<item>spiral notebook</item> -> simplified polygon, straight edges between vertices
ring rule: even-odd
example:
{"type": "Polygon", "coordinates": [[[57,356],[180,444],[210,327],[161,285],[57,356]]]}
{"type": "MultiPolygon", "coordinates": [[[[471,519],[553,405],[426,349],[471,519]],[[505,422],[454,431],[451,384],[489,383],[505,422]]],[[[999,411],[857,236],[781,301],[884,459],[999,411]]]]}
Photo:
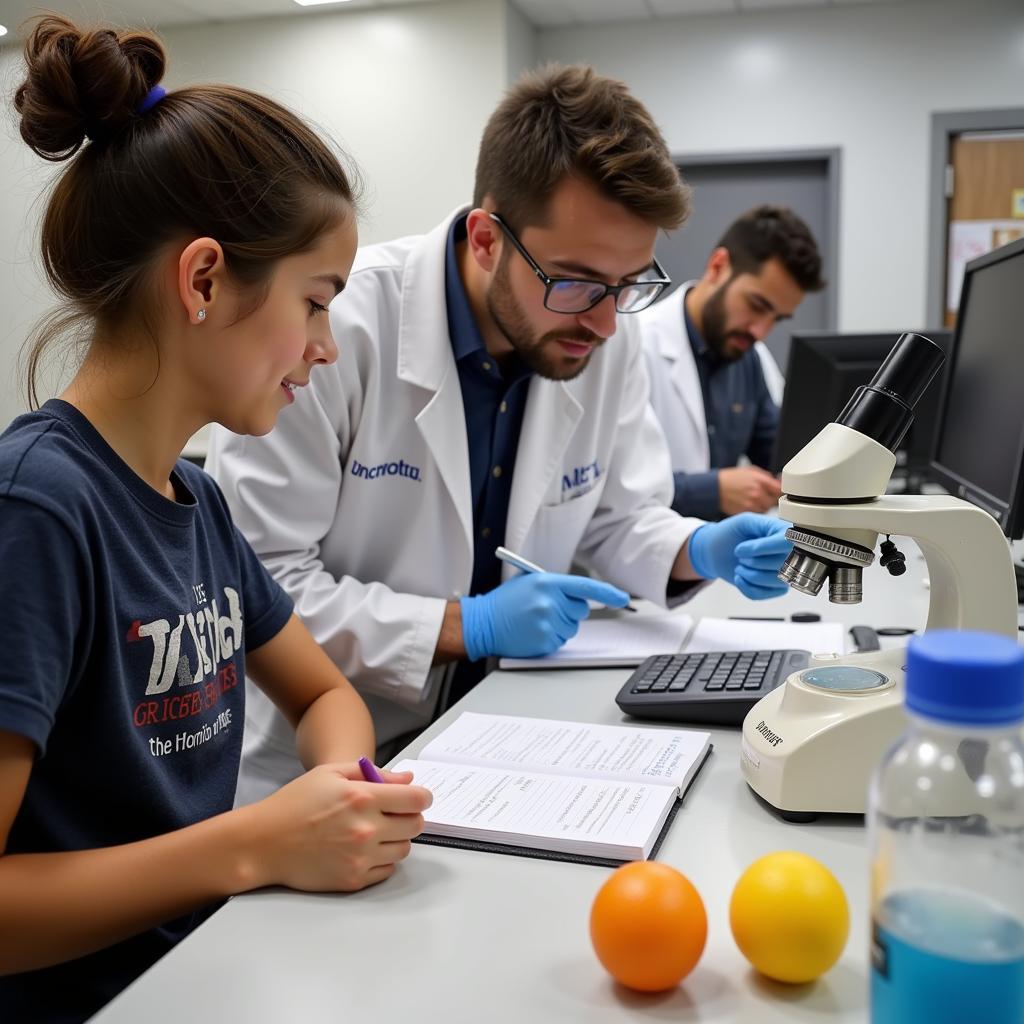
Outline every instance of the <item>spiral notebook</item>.
{"type": "Polygon", "coordinates": [[[711,734],[696,730],[604,725],[466,712],[422,750],[418,759],[399,761],[393,769],[414,771],[415,781],[433,791],[434,803],[424,814],[426,826],[417,842],[613,866],[654,855],[685,794],[711,751],[711,734]]]}

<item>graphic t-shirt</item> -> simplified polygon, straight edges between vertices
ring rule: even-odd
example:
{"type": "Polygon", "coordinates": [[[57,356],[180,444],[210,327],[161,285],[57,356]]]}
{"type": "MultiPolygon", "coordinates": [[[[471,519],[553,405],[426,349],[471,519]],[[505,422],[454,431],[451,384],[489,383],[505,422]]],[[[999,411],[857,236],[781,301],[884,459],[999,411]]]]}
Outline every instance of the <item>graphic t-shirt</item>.
{"type": "MultiPolygon", "coordinates": [[[[274,637],[291,617],[291,603],[234,527],[218,486],[198,468],[179,461],[172,477],[176,502],[158,493],[127,467],[86,419],[71,405],[55,400],[13,422],[0,439],[0,614],[4,651],[0,663],[0,728],[30,739],[38,749],[27,789],[9,836],[7,854],[80,850],[134,842],[187,826],[232,808],[244,720],[244,655],[274,637]]],[[[62,965],[0,978],[0,1017],[4,1021],[78,1021],[90,1015],[213,911],[208,908],[62,965]]]]}

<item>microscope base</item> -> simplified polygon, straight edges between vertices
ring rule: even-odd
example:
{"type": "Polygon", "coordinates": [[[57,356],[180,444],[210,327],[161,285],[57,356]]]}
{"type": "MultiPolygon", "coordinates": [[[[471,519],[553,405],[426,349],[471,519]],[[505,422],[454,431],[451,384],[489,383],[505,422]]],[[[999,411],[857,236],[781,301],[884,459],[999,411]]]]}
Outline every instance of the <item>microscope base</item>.
{"type": "Polygon", "coordinates": [[[818,820],[820,816],[817,812],[785,811],[771,805],[755,790],[751,788],[750,791],[759,805],[771,814],[788,824],[799,825],[812,823],[818,820]]]}
{"type": "Polygon", "coordinates": [[[902,705],[905,647],[837,658],[812,658],[810,668],[790,675],[784,684],[762,698],[745,717],[742,734],[741,765],[745,780],[757,795],[789,821],[822,813],[865,813],[869,778],[882,756],[908,724],[902,705]],[[848,690],[849,677],[836,688],[836,682],[850,676],[871,678],[871,686],[848,690]]]}

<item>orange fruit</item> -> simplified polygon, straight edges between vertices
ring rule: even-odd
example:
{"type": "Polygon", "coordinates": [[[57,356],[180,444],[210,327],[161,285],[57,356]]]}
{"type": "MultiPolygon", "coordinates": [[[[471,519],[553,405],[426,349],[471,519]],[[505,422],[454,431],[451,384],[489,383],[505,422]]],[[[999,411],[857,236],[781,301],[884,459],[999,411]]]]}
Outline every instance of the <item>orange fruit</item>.
{"type": "Polygon", "coordinates": [[[843,889],[832,873],[818,861],[802,853],[788,851],[769,854],[751,864],[736,883],[730,902],[730,924],[734,938],[741,952],[760,973],[777,980],[792,983],[803,983],[819,977],[837,961],[845,945],[849,929],[849,912],[843,889]]]}
{"type": "Polygon", "coordinates": [[[702,899],[690,881],[677,870],[659,862],[642,861],[627,864],[617,869],[598,891],[590,914],[590,935],[597,957],[608,972],[623,985],[641,991],[661,991],[674,987],[693,969],[703,952],[707,933],[707,917],[702,899]]]}

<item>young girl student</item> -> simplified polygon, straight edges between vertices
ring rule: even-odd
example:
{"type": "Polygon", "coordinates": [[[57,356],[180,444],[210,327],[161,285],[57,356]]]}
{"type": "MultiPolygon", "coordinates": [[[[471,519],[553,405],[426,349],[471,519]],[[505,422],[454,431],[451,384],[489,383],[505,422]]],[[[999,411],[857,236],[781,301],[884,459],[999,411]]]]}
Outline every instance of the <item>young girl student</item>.
{"type": "Polygon", "coordinates": [[[431,795],[405,776],[387,775],[388,786],[363,782],[355,759],[375,749],[370,717],[361,700],[293,614],[289,600],[236,532],[215,483],[178,457],[189,435],[211,420],[240,433],[264,434],[302,393],[312,371],[337,357],[324,308],[345,286],[357,242],[352,189],[336,157],[306,125],[268,98],[224,85],[163,91],[164,51],[153,35],[78,28],[60,17],[37,20],[25,44],[26,77],[14,96],[23,138],[43,159],[71,161],[51,191],[42,226],[43,266],[66,306],[38,337],[29,361],[31,394],[41,349],[58,330],[78,329],[89,341],[78,372],[61,397],[14,421],[0,439],[0,611],[4,649],[0,673],[0,1016],[5,1021],[82,1021],[196,926],[226,896],[269,884],[312,890],[355,890],[388,878],[418,832],[431,795]],[[245,673],[266,690],[294,724],[308,773],[261,802],[232,811],[242,731],[245,673]]]}

